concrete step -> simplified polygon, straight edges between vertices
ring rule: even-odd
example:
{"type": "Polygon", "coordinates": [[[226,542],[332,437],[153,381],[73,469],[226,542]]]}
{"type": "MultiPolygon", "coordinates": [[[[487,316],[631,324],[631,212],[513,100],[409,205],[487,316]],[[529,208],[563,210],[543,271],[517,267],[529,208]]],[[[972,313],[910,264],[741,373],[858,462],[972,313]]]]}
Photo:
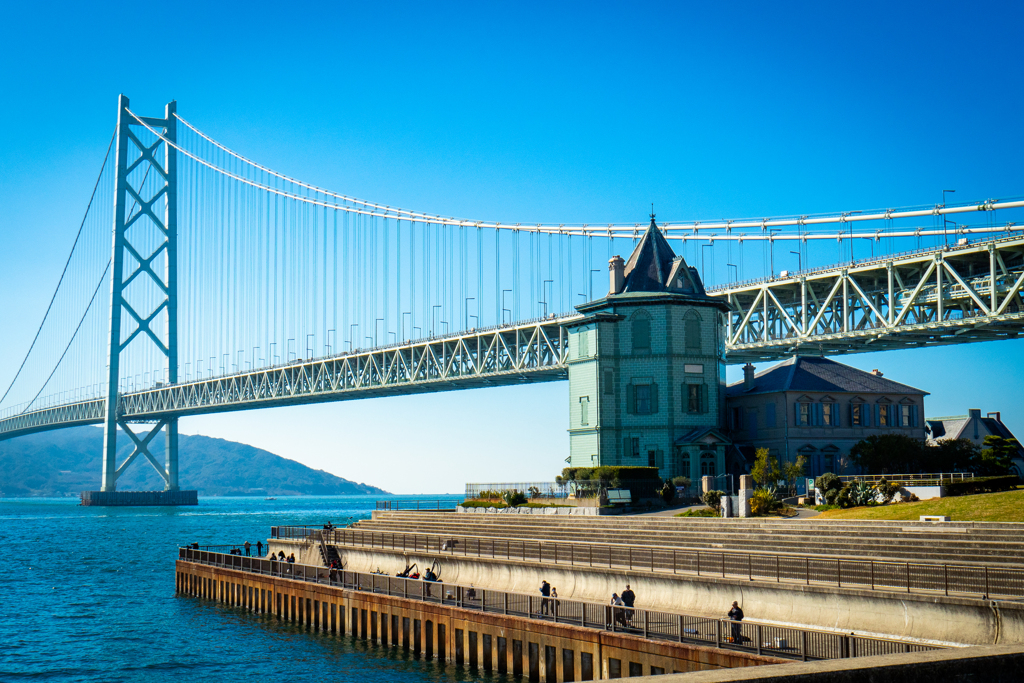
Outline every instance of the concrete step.
{"type": "Polygon", "coordinates": [[[952,539],[941,535],[937,538],[916,538],[911,535],[895,542],[891,535],[860,536],[848,539],[842,534],[817,534],[795,533],[792,525],[781,528],[786,532],[730,533],[720,527],[713,533],[662,532],[588,529],[565,530],[536,524],[493,523],[451,519],[444,523],[440,520],[424,523],[421,517],[415,524],[386,520],[365,521],[355,525],[358,529],[396,534],[411,533],[434,535],[459,535],[499,539],[555,541],[569,543],[587,542],[603,544],[687,548],[741,552],[811,553],[841,556],[935,562],[1024,564],[1024,542],[1006,542],[1004,533],[1002,541],[987,541],[952,539]]]}

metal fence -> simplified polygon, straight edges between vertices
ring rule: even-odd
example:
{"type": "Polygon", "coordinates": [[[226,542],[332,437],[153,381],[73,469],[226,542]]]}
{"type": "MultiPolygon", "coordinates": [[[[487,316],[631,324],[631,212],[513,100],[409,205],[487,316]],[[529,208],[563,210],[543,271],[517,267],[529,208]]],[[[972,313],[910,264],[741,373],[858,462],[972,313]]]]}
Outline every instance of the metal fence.
{"type": "Polygon", "coordinates": [[[390,500],[377,500],[375,510],[384,511],[415,510],[454,510],[462,500],[459,496],[447,499],[429,500],[404,500],[400,499],[390,500]]]}
{"type": "MultiPolygon", "coordinates": [[[[804,555],[715,551],[695,549],[558,542],[521,539],[367,531],[349,528],[326,531],[326,543],[343,546],[456,556],[468,556],[518,561],[663,573],[819,585],[912,593],[992,597],[1024,597],[1024,569],[979,565],[902,562],[804,555]]],[[[323,529],[301,526],[279,526],[271,528],[271,538],[317,542],[323,529]]]]}
{"type": "Polygon", "coordinates": [[[317,567],[180,547],[179,560],[257,574],[315,583],[486,612],[624,633],[646,638],[701,645],[805,661],[925,651],[943,648],[923,644],[808,629],[751,623],[600,604],[591,602],[469,587],[459,585],[317,567]]]}
{"type": "Polygon", "coordinates": [[[874,484],[882,480],[901,483],[905,485],[936,485],[949,482],[970,480],[974,478],[974,473],[957,472],[953,473],[891,474],[854,475],[839,475],[840,481],[847,482],[859,481],[874,484]]]}
{"type": "Polygon", "coordinates": [[[661,480],[634,480],[622,481],[613,486],[609,483],[598,480],[593,481],[572,481],[559,484],[555,482],[516,482],[494,483],[466,483],[465,499],[473,499],[483,497],[497,499],[501,492],[512,490],[520,491],[532,499],[546,498],[553,499],[563,499],[573,496],[581,498],[598,498],[610,488],[630,489],[634,499],[658,496],[663,483],[661,480]]]}

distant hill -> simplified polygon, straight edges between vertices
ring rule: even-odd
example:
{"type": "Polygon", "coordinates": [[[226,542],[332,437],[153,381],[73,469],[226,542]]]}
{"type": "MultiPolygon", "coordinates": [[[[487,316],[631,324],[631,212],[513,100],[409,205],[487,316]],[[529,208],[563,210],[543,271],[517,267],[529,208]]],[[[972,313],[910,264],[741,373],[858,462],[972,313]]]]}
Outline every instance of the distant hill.
{"type": "MultiPolygon", "coordinates": [[[[179,481],[181,489],[197,489],[200,496],[386,494],[382,489],[342,478],[248,445],[209,437],[180,435],[179,440],[179,481]]],[[[75,495],[84,490],[98,490],[100,485],[101,457],[103,430],[97,427],[85,426],[35,434],[0,442],[0,497],[58,496],[75,495]]],[[[118,480],[119,490],[162,490],[163,482],[147,461],[140,456],[118,480]]],[[[118,464],[131,452],[131,442],[125,434],[118,434],[118,464]]],[[[159,462],[163,460],[164,440],[161,434],[153,442],[151,450],[159,462]]]]}

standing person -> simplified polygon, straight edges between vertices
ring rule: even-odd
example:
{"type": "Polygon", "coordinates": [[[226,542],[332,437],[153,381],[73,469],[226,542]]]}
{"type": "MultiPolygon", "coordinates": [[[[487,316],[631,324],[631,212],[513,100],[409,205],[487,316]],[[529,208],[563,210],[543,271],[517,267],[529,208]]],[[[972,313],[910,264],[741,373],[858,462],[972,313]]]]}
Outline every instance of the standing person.
{"type": "Polygon", "coordinates": [[[251,556],[251,543],[248,541],[244,542],[245,554],[247,556],[251,556]]]}
{"type": "Polygon", "coordinates": [[[558,597],[556,588],[552,586],[550,595],[551,601],[552,613],[557,620],[558,610],[558,597]]]}
{"type": "Polygon", "coordinates": [[[742,610],[738,605],[738,602],[734,601],[731,608],[728,613],[727,617],[735,623],[731,624],[732,641],[738,643],[742,641],[741,628],[740,622],[744,619],[744,614],[742,610]]]}
{"type": "Polygon", "coordinates": [[[625,621],[629,624],[633,617],[633,609],[636,597],[634,592],[631,590],[630,585],[626,584],[626,590],[621,595],[620,597],[625,606],[630,609],[624,611],[625,617],[625,621]]]}
{"type": "Polygon", "coordinates": [[[614,592],[611,601],[614,622],[625,627],[627,626],[624,613],[624,603],[619,595],[614,592]]]}
{"type": "Polygon", "coordinates": [[[542,583],[540,587],[540,592],[542,596],[541,609],[541,614],[547,614],[549,609],[550,598],[551,589],[550,585],[546,580],[542,580],[542,583]]]}
{"type": "Polygon", "coordinates": [[[256,545],[257,551],[257,555],[258,557],[262,557],[263,545],[261,540],[258,540],[258,541],[256,545]]]}

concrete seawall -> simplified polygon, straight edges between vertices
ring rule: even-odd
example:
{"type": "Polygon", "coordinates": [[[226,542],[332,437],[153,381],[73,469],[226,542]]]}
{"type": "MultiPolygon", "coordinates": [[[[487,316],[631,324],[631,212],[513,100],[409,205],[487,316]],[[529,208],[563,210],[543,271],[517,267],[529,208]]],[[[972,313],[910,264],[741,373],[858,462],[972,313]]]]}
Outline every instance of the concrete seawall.
{"type": "Polygon", "coordinates": [[[651,640],[636,636],[582,628],[566,624],[547,622],[410,600],[404,598],[251,573],[179,560],[176,565],[176,592],[235,605],[306,625],[313,629],[349,635],[408,650],[428,659],[435,658],[479,669],[524,676],[539,681],[585,680],[778,664],[787,660],[689,644],[651,640]]]}
{"type": "Polygon", "coordinates": [[[991,683],[1018,683],[1024,679],[1024,646],[991,646],[956,650],[947,650],[861,658],[850,660],[789,664],[753,670],[711,671],[690,673],[684,677],[671,675],[647,679],[652,683],[656,680],[660,683],[727,683],[743,681],[757,681],[761,683],[860,683],[866,681],[899,681],[903,683],[933,683],[940,681],[991,683]]]}
{"type": "MultiPolygon", "coordinates": [[[[638,607],[714,617],[722,617],[733,600],[739,601],[749,620],[770,624],[807,627],[945,645],[1024,644],[1024,603],[986,600],[917,593],[912,594],[721,578],[665,575],[596,568],[556,566],[446,555],[442,557],[397,551],[358,549],[338,546],[347,570],[369,573],[380,569],[393,575],[415,561],[423,570],[436,559],[440,562],[442,581],[530,594],[536,593],[542,579],[549,581],[563,598],[606,602],[613,592],[620,592],[628,582],[638,594],[638,607]]],[[[270,549],[296,553],[299,563],[320,564],[319,548],[301,542],[272,540],[270,549]]]]}

